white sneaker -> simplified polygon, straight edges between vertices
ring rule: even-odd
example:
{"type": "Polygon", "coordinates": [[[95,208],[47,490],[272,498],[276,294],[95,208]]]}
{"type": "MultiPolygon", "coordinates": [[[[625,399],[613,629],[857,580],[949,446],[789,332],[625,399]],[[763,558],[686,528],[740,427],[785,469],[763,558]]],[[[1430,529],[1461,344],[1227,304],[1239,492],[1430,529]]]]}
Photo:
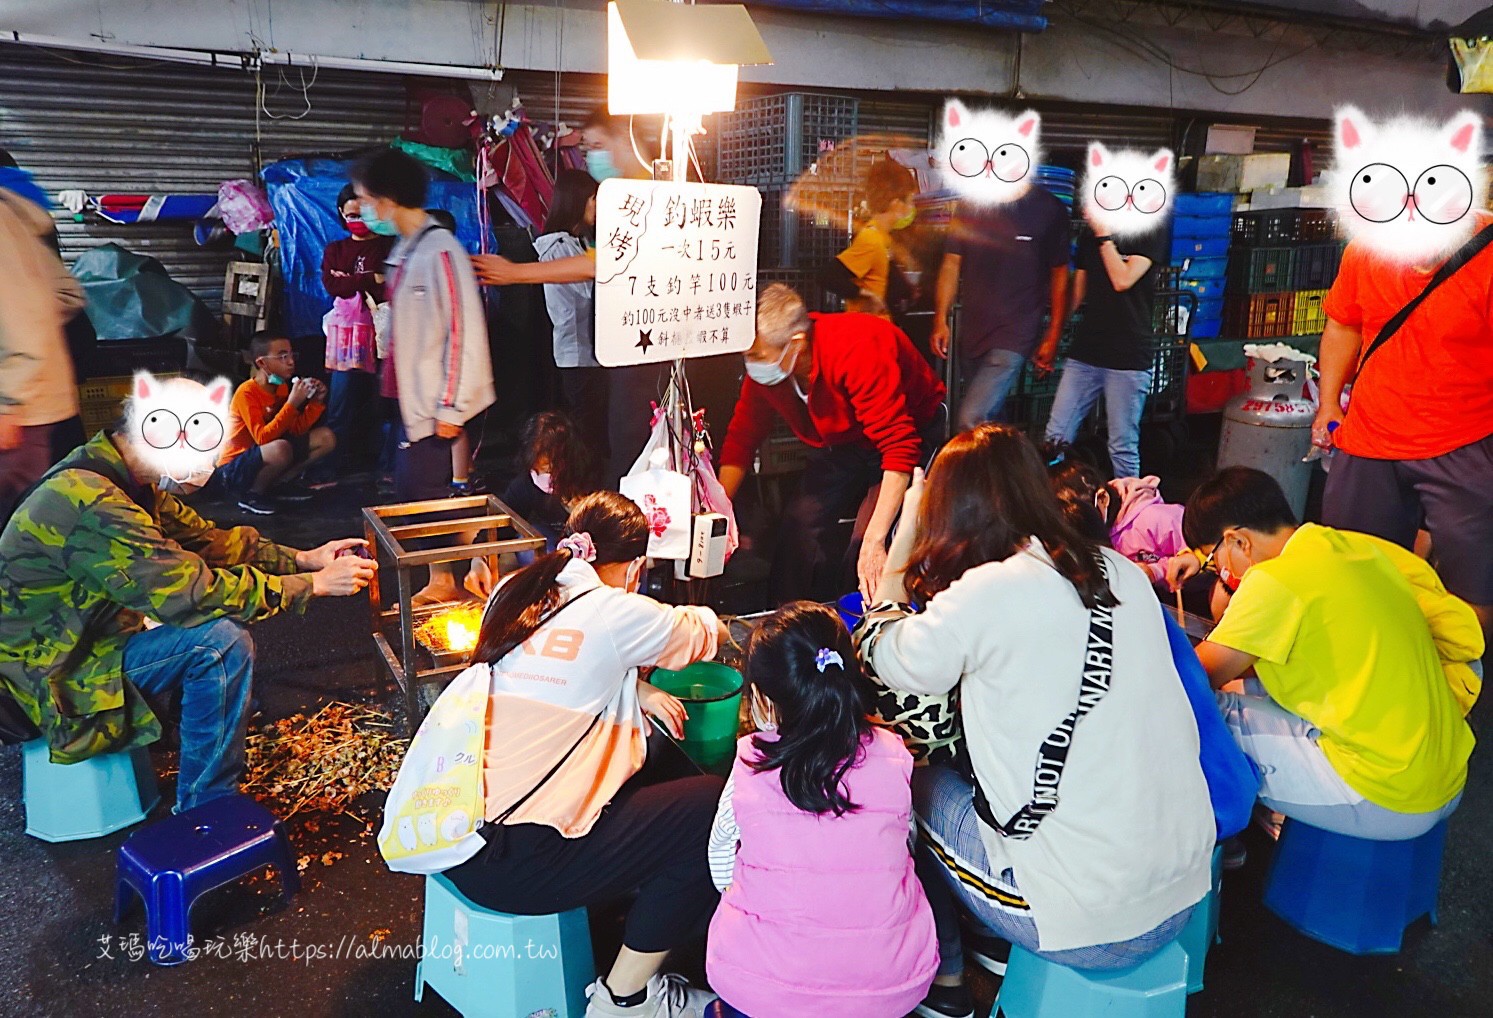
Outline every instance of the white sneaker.
{"type": "Polygon", "coordinates": [[[683,976],[671,973],[654,976],[647,984],[647,997],[641,1005],[625,1008],[617,1006],[602,979],[586,989],[589,1000],[585,1018],[704,1018],[706,1007],[718,997],[709,991],[692,988],[683,976]]]}

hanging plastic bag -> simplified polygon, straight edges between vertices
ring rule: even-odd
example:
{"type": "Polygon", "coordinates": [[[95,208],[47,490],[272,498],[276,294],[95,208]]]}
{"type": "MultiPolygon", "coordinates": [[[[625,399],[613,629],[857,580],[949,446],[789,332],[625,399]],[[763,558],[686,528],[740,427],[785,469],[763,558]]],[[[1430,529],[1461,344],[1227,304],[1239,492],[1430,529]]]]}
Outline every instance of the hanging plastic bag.
{"type": "MultiPolygon", "coordinates": [[[[695,485],[688,512],[714,512],[726,516],[728,524],[726,557],[728,561],[740,543],[739,530],[731,501],[717,477],[709,450],[702,441],[696,444],[693,470],[695,485]]],[[[666,468],[671,458],[669,447],[669,434],[662,409],[655,404],[650,435],[641,452],[627,473],[629,477],[643,474],[650,470],[655,454],[662,453],[662,464],[666,468]]],[[[694,431],[698,434],[704,431],[704,411],[695,411],[694,431]]],[[[654,557],[688,557],[688,550],[681,556],[654,555],[650,547],[650,555],[654,557]]],[[[690,539],[687,535],[684,539],[687,547],[690,539]]],[[[628,494],[627,489],[622,487],[623,494],[628,494]]],[[[686,532],[690,524],[686,522],[686,532]]]]}
{"type": "Polygon", "coordinates": [[[621,479],[620,491],[640,507],[648,521],[650,529],[648,556],[655,559],[688,559],[691,548],[692,496],[690,479],[684,474],[668,469],[669,455],[666,447],[653,450],[647,469],[639,470],[635,464],[633,471],[621,479]]]}
{"type": "Polygon", "coordinates": [[[217,214],[232,233],[243,234],[258,231],[273,222],[274,214],[265,190],[249,179],[236,179],[223,182],[218,190],[217,214]]]}
{"type": "Polygon", "coordinates": [[[472,858],[486,843],[478,831],[485,813],[482,765],[491,679],[489,665],[478,663],[461,672],[441,694],[416,733],[387,798],[377,845],[391,871],[414,873],[439,873],[472,858]]]}
{"type": "Polygon", "coordinates": [[[697,450],[697,483],[702,511],[718,513],[726,517],[728,526],[727,535],[726,560],[730,559],[739,545],[739,531],[732,503],[716,475],[709,449],[697,450]]]}
{"type": "Polygon", "coordinates": [[[365,294],[364,298],[371,315],[374,329],[376,354],[377,360],[385,360],[390,356],[389,343],[391,310],[388,302],[377,303],[370,295],[365,294]]]}

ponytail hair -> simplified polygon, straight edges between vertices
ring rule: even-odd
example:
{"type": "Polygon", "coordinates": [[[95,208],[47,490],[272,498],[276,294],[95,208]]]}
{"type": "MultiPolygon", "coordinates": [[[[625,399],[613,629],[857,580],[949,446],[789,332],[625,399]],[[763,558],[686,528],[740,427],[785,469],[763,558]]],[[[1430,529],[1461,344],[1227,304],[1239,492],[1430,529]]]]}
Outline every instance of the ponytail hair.
{"type": "MultiPolygon", "coordinates": [[[[567,548],[543,555],[506,579],[494,592],[484,611],[477,641],[468,663],[496,664],[532,636],[544,619],[560,603],[559,574],[575,555],[567,548]]],[[[565,527],[565,535],[588,534],[596,552],[595,565],[631,562],[646,555],[649,535],[648,521],[635,503],[616,492],[601,491],[584,496],[574,505],[565,527]]]]}
{"type": "Polygon", "coordinates": [[[778,769],[784,793],[794,806],[808,813],[841,816],[860,807],[849,798],[843,777],[862,758],[871,729],[868,689],[845,626],[830,608],[801,600],[784,606],[766,620],[752,633],[746,649],[744,672],[748,683],[774,703],[778,717],[778,739],[755,738],[753,744],[762,758],[751,765],[756,772],[778,769]]]}

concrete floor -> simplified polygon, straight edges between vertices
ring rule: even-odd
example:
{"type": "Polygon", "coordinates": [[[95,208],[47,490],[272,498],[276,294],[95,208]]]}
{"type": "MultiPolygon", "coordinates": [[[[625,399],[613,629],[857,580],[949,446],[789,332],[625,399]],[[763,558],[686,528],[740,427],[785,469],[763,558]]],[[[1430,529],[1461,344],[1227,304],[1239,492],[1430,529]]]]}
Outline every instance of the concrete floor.
{"type": "MultiPolygon", "coordinates": [[[[282,908],[274,885],[263,878],[221,889],[203,898],[192,915],[195,936],[254,954],[250,957],[205,957],[171,969],[132,959],[125,938],[145,931],[138,907],[119,927],[112,924],[114,852],[128,832],[93,841],[51,845],[24,836],[18,747],[0,748],[0,911],[0,957],[11,958],[12,989],[0,995],[0,1016],[280,1015],[447,1015],[455,1012],[429,990],[422,1004],[412,1001],[414,962],[382,951],[408,950],[420,937],[421,878],[388,872],[371,838],[381,813],[371,802],[366,814],[372,828],[347,818],[291,823],[296,853],[313,856],[302,893],[282,908]],[[328,866],[320,858],[329,850],[344,854],[328,866]]],[[[1259,904],[1271,845],[1252,830],[1248,865],[1224,880],[1221,943],[1209,957],[1205,990],[1189,1001],[1189,1018],[1364,1018],[1368,1016],[1465,1016],[1493,1014],[1493,881],[1488,880],[1488,845],[1493,843],[1493,757],[1477,754],[1463,804],[1452,821],[1442,884],[1439,927],[1414,927],[1400,955],[1380,958],[1351,958],[1296,934],[1259,904]]],[[[316,601],[305,618],[279,617],[253,627],[258,649],[258,685],[265,714],[270,719],[313,708],[330,698],[398,704],[371,655],[365,598],[316,601]]],[[[256,523],[283,543],[303,546],[361,532],[357,508],[376,498],[369,485],[333,493],[312,508],[256,523]]],[[[600,910],[592,916],[598,956],[608,958],[619,940],[618,914],[600,910]]],[[[203,511],[223,524],[244,522],[238,511],[205,502],[203,511]]],[[[985,1013],[994,991],[987,981],[975,980],[985,1013]]],[[[700,979],[699,956],[681,959],[681,970],[700,979]]],[[[1489,709],[1484,705],[1473,718],[1481,735],[1489,709]]]]}

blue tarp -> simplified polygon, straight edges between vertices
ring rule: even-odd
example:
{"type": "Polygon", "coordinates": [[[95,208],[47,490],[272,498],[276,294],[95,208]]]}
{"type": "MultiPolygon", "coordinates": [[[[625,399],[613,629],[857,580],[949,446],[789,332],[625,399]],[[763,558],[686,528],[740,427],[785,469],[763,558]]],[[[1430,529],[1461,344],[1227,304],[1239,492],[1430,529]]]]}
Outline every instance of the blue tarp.
{"type": "Polygon", "coordinates": [[[1044,31],[1048,20],[1039,13],[1046,0],[747,0],[749,6],[768,7],[805,12],[884,19],[944,21],[1031,32],[1044,31]]]}
{"type": "MultiPolygon", "coordinates": [[[[349,162],[322,158],[284,160],[265,167],[263,176],[275,217],[281,248],[281,270],[286,331],[294,337],[321,333],[321,320],[333,303],[321,283],[322,256],[328,243],[348,236],[335,206],[338,193],[348,181],[349,162]]],[[[478,198],[474,186],[437,173],[430,181],[426,207],[447,209],[456,220],[458,240],[473,254],[481,250],[478,229],[478,198]]],[[[489,235],[488,250],[496,250],[495,240],[489,235]]]]}

